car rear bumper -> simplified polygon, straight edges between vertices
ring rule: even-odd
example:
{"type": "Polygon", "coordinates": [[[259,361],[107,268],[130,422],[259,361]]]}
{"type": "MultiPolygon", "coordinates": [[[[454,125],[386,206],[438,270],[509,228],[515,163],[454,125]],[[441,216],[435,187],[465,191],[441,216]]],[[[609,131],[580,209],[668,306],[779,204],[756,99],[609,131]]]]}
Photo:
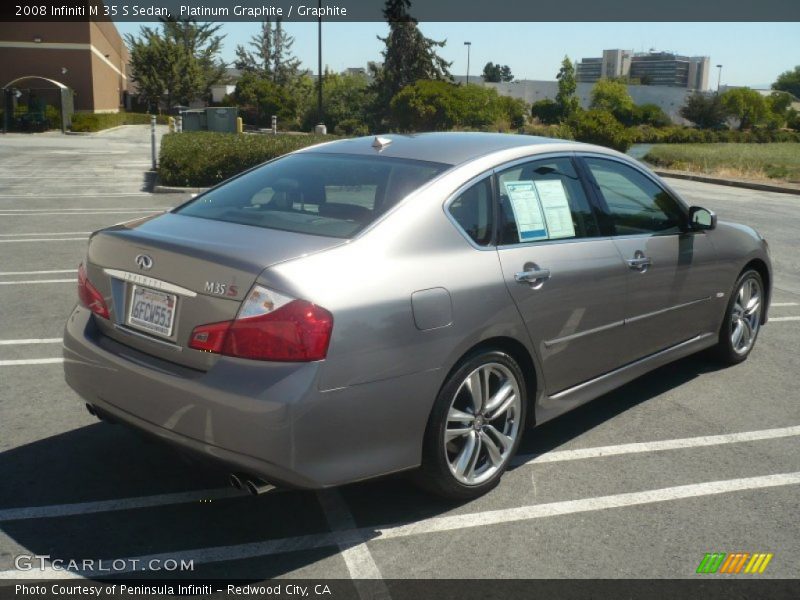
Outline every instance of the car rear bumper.
{"type": "Polygon", "coordinates": [[[422,438],[430,409],[440,382],[437,370],[330,391],[318,390],[319,363],[271,363],[221,357],[208,372],[191,370],[148,355],[101,335],[89,310],[78,305],[68,319],[64,337],[65,381],[88,403],[112,418],[180,447],[226,464],[231,470],[247,472],[272,483],[308,488],[333,486],[414,467],[420,463],[422,438]]]}

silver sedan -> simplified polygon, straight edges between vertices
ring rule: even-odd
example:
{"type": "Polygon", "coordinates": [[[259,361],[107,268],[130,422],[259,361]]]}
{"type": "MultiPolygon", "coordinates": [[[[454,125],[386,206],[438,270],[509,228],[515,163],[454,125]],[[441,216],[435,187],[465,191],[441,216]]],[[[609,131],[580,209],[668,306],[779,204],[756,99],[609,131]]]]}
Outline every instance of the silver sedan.
{"type": "Polygon", "coordinates": [[[668,362],[708,348],[729,365],[746,360],[767,317],[772,275],[767,242],[749,226],[719,222],[708,209],[688,205],[656,175],[626,156],[601,147],[521,135],[438,133],[351,139],[312,147],[261,165],[215,187],[171,211],[95,232],[79,272],[79,302],[67,322],[64,343],[66,380],[98,417],[131,426],[227,465],[233,484],[259,494],[273,484],[317,489],[407,470],[429,490],[454,498],[476,497],[497,485],[524,432],[668,362]]]}

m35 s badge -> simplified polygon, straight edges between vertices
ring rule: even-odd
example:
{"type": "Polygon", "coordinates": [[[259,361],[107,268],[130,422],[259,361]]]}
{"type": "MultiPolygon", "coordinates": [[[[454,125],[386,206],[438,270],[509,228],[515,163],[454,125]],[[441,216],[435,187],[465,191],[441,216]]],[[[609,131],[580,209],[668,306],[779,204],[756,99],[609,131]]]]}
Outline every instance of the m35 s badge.
{"type": "Polygon", "coordinates": [[[236,285],[210,281],[206,281],[204,287],[204,293],[223,296],[234,297],[238,295],[238,286],[236,285]]]}

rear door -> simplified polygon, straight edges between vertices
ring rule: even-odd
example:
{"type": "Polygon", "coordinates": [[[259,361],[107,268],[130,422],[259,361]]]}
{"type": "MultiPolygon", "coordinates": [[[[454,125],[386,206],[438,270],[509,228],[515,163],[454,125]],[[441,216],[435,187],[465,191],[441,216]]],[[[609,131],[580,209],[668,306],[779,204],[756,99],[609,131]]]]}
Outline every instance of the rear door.
{"type": "Polygon", "coordinates": [[[689,230],[686,208],[645,172],[614,158],[585,156],[584,161],[613,227],[615,243],[627,267],[626,320],[623,360],[631,362],[707,331],[712,320],[713,271],[717,257],[706,232],[689,230]]]}
{"type": "Polygon", "coordinates": [[[547,393],[554,394],[619,367],[624,336],[624,295],[627,270],[613,241],[601,235],[597,214],[569,154],[519,162],[496,171],[496,180],[499,202],[498,253],[506,285],[524,320],[537,351],[544,374],[547,393]]]}

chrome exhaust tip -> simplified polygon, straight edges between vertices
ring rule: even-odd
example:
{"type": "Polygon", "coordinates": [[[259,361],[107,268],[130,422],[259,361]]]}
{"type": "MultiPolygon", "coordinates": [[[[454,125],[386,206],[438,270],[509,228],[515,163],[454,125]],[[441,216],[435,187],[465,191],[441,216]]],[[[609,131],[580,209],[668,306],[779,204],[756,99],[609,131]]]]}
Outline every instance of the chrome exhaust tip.
{"type": "Polygon", "coordinates": [[[241,474],[231,473],[229,476],[229,484],[234,488],[240,490],[245,490],[245,478],[241,474]]]}
{"type": "Polygon", "coordinates": [[[253,495],[259,495],[264,494],[275,489],[276,487],[262,480],[258,479],[248,479],[246,483],[246,487],[248,492],[253,495]]]}

